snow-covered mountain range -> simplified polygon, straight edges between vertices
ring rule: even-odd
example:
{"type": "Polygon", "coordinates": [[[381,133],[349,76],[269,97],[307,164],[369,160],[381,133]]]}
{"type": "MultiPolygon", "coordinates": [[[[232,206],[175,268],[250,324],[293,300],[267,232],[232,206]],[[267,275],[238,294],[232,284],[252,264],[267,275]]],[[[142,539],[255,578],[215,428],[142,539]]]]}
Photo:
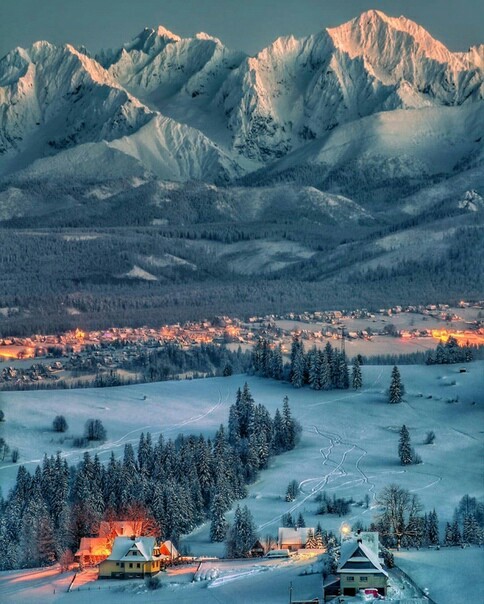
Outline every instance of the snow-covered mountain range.
{"type": "Polygon", "coordinates": [[[280,38],[252,58],[224,46],[220,40],[203,33],[185,40],[163,28],[145,30],[122,47],[92,56],[84,49],[38,42],[27,49],[15,48],[0,61],[0,174],[7,178],[26,169],[30,174],[45,170],[62,178],[75,162],[83,179],[102,180],[104,174],[116,175],[116,164],[124,178],[144,174],[175,181],[198,180],[225,184],[250,173],[271,174],[317,166],[328,174],[348,163],[410,176],[449,172],[480,161],[482,154],[484,45],[460,53],[450,51],[418,25],[403,17],[393,18],[373,9],[345,24],[299,40],[291,36],[280,38]]]}

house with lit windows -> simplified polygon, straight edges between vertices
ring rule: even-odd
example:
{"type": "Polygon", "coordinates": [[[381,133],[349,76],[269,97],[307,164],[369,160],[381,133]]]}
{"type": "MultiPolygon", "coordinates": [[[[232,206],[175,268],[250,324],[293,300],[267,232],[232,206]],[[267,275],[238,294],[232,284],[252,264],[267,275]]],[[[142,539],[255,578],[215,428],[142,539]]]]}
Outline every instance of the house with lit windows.
{"type": "Polygon", "coordinates": [[[115,537],[111,553],[99,566],[99,579],[107,579],[116,578],[123,579],[142,578],[156,574],[166,566],[170,561],[170,557],[169,553],[162,553],[161,549],[154,537],[115,537]]]}
{"type": "Polygon", "coordinates": [[[340,578],[340,593],[344,596],[354,596],[362,590],[377,590],[380,595],[386,596],[387,591],[388,573],[383,567],[378,555],[378,539],[376,542],[376,549],[358,535],[358,539],[343,541],[341,548],[341,554],[337,572],[340,578]]]}

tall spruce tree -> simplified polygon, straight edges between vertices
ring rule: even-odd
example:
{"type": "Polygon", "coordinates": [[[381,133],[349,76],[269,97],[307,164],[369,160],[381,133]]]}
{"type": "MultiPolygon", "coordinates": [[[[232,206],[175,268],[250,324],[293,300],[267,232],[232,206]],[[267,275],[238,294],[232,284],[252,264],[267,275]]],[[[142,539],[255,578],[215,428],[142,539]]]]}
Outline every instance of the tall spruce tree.
{"type": "Polygon", "coordinates": [[[402,465],[408,465],[412,464],[413,460],[413,453],[410,441],[410,436],[408,430],[404,424],[400,430],[400,436],[398,448],[398,454],[402,465]]]}
{"type": "Polygon", "coordinates": [[[220,542],[224,541],[227,533],[228,525],[225,517],[226,505],[226,500],[223,493],[216,492],[213,498],[210,513],[211,517],[210,534],[210,540],[213,542],[220,542]]]}
{"type": "Polygon", "coordinates": [[[294,388],[301,388],[304,384],[306,364],[303,345],[298,336],[294,336],[292,344],[291,353],[290,381],[294,388]]]}
{"type": "Polygon", "coordinates": [[[389,390],[389,403],[393,404],[397,404],[402,402],[403,398],[403,385],[402,385],[400,373],[397,366],[394,366],[392,370],[390,387],[389,390]]]}
{"type": "Polygon", "coordinates": [[[439,545],[440,541],[439,533],[438,518],[435,508],[429,513],[428,520],[428,524],[427,529],[428,533],[428,541],[429,545],[435,545],[433,546],[439,545]]]}
{"type": "Polygon", "coordinates": [[[352,374],[352,386],[354,390],[358,390],[361,389],[362,385],[362,375],[360,363],[357,357],[356,357],[353,363],[352,374]]]}
{"type": "Polygon", "coordinates": [[[231,558],[242,558],[250,556],[250,551],[257,538],[254,521],[251,513],[247,506],[241,507],[237,506],[234,516],[234,521],[228,532],[227,543],[227,555],[231,558]]]}

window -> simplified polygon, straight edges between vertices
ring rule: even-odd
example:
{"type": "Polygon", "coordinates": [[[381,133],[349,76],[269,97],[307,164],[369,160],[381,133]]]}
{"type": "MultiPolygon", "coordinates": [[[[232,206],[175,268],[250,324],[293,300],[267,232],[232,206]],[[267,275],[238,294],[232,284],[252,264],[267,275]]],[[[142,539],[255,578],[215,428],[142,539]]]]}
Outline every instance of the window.
{"type": "Polygon", "coordinates": [[[366,582],[368,581],[368,577],[366,576],[361,576],[360,579],[361,582],[366,582]]]}
{"type": "Polygon", "coordinates": [[[354,576],[347,576],[347,581],[354,581],[354,576]]]}
{"type": "Polygon", "coordinates": [[[119,562],[116,562],[116,566],[119,566],[119,562]]]}
{"type": "Polygon", "coordinates": [[[121,568],[123,568],[124,570],[125,566],[124,562],[122,563],[121,564],[121,568]]]}
{"type": "Polygon", "coordinates": [[[137,568],[140,568],[141,566],[141,564],[139,563],[137,563],[137,568]]]}
{"type": "Polygon", "coordinates": [[[129,568],[133,568],[133,563],[129,563],[129,568]]]}

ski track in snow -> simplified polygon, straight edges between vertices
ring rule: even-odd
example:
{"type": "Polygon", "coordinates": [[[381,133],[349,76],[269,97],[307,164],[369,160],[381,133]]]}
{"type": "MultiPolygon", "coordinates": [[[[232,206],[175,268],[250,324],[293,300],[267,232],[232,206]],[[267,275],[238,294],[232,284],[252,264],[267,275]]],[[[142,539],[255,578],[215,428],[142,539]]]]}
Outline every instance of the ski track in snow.
{"type": "MultiPolygon", "coordinates": [[[[367,455],[367,451],[355,443],[344,442],[341,435],[337,433],[321,430],[317,426],[313,425],[311,430],[320,436],[329,440],[329,446],[320,448],[320,453],[323,459],[322,466],[329,464],[334,465],[334,468],[328,473],[322,477],[306,479],[299,484],[299,489],[304,493],[304,485],[318,480],[316,485],[312,487],[310,492],[304,496],[301,500],[296,501],[286,512],[291,513],[300,507],[311,497],[323,489],[330,481],[349,475],[344,466],[347,455],[354,450],[360,450],[361,454],[355,463],[355,468],[362,477],[343,483],[347,485],[350,483],[365,483],[369,485],[368,491],[372,494],[373,500],[377,498],[374,492],[375,484],[369,482],[368,476],[362,470],[360,464],[361,460],[367,455]],[[336,461],[330,458],[336,445],[343,445],[349,447],[343,452],[340,462],[336,461]]],[[[367,389],[338,398],[311,404],[306,406],[306,408],[311,408],[359,396],[368,391],[368,387],[367,389]]],[[[279,515],[262,524],[258,528],[259,531],[279,521],[282,515],[279,515]]],[[[380,380],[383,372],[382,368],[369,387],[374,387],[380,380]]]]}
{"type": "MultiPolygon", "coordinates": [[[[299,490],[305,496],[297,501],[284,513],[292,513],[302,506],[308,499],[325,488],[330,483],[347,476],[349,480],[327,488],[328,491],[337,489],[341,490],[357,485],[367,485],[367,491],[372,500],[372,505],[347,519],[351,521],[367,513],[376,505],[376,483],[371,480],[377,476],[368,476],[361,467],[362,462],[367,454],[367,450],[357,444],[344,440],[341,434],[320,429],[317,425],[312,425],[310,431],[329,441],[328,445],[320,448],[320,453],[322,457],[322,467],[330,465],[335,466],[323,476],[305,479],[299,483],[299,490]],[[354,473],[344,468],[348,456],[353,450],[361,453],[354,463],[353,469],[360,477],[351,478],[354,473]],[[335,454],[335,449],[338,445],[346,447],[339,461],[332,459],[335,454]],[[306,492],[305,487],[311,485],[310,491],[306,492]]],[[[409,490],[415,492],[430,488],[442,480],[442,476],[423,472],[411,472],[425,476],[429,476],[434,479],[424,486],[409,490]]],[[[319,403],[310,404],[305,408],[318,406],[359,396],[368,391],[368,388],[363,391],[319,403]]],[[[279,515],[258,526],[259,531],[279,521],[283,516],[279,515]]],[[[383,367],[369,387],[373,387],[380,381],[383,371],[383,367]]],[[[406,472],[406,470],[389,470],[377,474],[398,474],[406,472]]]]}
{"type": "MultiPolygon", "coordinates": [[[[138,442],[140,433],[154,426],[151,424],[129,431],[115,441],[108,441],[98,446],[87,449],[77,449],[70,451],[65,451],[61,452],[61,458],[68,458],[79,455],[79,461],[85,452],[100,456],[111,453],[113,449],[121,447],[129,443],[134,443],[138,442]],[[127,438],[131,435],[137,433],[137,437],[133,438],[127,438]]],[[[219,395],[218,402],[211,407],[206,411],[197,415],[192,416],[181,422],[167,426],[164,430],[152,432],[150,436],[155,437],[165,433],[172,432],[187,425],[200,421],[212,413],[223,405],[227,403],[229,396],[228,390],[222,398],[222,391],[219,390],[219,395]]],[[[41,459],[33,459],[29,460],[23,460],[19,463],[6,465],[0,468],[2,470],[16,466],[37,464],[41,463],[41,459]]]]}

